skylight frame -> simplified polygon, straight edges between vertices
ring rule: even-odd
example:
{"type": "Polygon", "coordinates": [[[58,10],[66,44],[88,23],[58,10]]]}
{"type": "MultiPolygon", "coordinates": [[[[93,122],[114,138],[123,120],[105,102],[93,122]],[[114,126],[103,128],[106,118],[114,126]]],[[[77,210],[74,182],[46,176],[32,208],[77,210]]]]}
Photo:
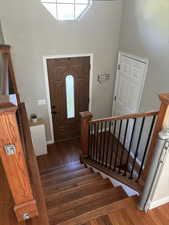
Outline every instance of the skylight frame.
{"type": "MultiPolygon", "coordinates": [[[[61,21],[76,21],[80,19],[87,11],[90,7],[91,7],[92,3],[93,0],[87,0],[86,4],[85,1],[80,3],[79,4],[78,0],[74,0],[71,2],[66,2],[68,0],[64,0],[66,1],[64,2],[60,2],[60,0],[41,0],[41,3],[44,4],[53,5],[51,4],[55,5],[56,9],[55,7],[56,12],[55,15],[51,13],[49,9],[47,9],[51,14],[51,15],[55,17],[56,20],[61,21]],[[73,15],[72,19],[61,19],[59,18],[59,14],[58,5],[73,5],[74,7],[73,15]],[[86,6],[86,8],[82,11],[78,17],[76,17],[76,6],[80,6],[81,5],[86,6]]],[[[45,5],[44,6],[45,8],[45,5]]]]}

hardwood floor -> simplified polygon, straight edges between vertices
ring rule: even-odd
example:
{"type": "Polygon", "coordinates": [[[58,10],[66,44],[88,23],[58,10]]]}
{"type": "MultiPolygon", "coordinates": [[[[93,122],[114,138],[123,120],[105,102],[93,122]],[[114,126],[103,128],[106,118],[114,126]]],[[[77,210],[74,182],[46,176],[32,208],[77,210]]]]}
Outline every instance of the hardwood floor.
{"type": "Polygon", "coordinates": [[[38,157],[38,163],[40,171],[48,169],[52,167],[61,166],[65,164],[70,164],[75,161],[79,161],[80,157],[80,139],[77,139],[69,141],[63,142],[62,142],[54,144],[48,145],[48,153],[47,155],[38,157]]]}
{"type": "Polygon", "coordinates": [[[140,211],[136,209],[136,201],[135,203],[132,207],[131,205],[126,208],[123,208],[118,210],[99,217],[84,224],[82,225],[168,225],[169,223],[169,204],[167,204],[152,210],[147,213],[141,212],[140,211]]]}

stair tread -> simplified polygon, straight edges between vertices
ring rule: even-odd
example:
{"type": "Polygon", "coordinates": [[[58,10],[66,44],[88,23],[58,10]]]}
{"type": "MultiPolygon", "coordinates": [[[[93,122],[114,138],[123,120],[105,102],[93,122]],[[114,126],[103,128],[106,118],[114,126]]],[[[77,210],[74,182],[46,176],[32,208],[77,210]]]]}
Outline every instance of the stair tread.
{"type": "Polygon", "coordinates": [[[126,194],[125,193],[121,187],[113,187],[111,188],[105,189],[97,193],[95,193],[85,198],[82,198],[77,201],[73,203],[71,202],[63,205],[59,205],[59,207],[52,209],[52,208],[48,210],[50,222],[51,222],[51,225],[59,224],[62,222],[67,221],[71,219],[87,213],[102,207],[116,201],[126,198],[126,194]]]}
{"type": "Polygon", "coordinates": [[[85,196],[99,192],[103,190],[109,189],[113,187],[112,186],[111,181],[102,179],[94,183],[86,184],[84,188],[84,186],[81,186],[73,188],[72,189],[57,193],[54,193],[50,195],[47,195],[46,198],[47,207],[50,209],[52,206],[70,202],[71,201],[79,199],[85,196]]]}
{"type": "Polygon", "coordinates": [[[83,175],[85,176],[76,177],[70,180],[57,184],[53,185],[54,186],[47,187],[45,188],[44,186],[44,191],[46,195],[52,193],[54,193],[56,191],[63,191],[73,187],[78,187],[76,186],[84,185],[88,183],[92,183],[96,181],[94,180],[98,180],[102,179],[101,175],[100,174],[90,173],[92,174],[83,175]]]}
{"type": "Polygon", "coordinates": [[[84,165],[79,161],[72,161],[72,162],[65,164],[57,166],[54,166],[47,169],[46,168],[40,171],[40,175],[47,174],[49,171],[49,173],[54,170],[58,170],[66,168],[70,168],[74,166],[75,168],[75,166],[84,165]]]}
{"type": "Polygon", "coordinates": [[[82,164],[77,164],[70,166],[69,164],[69,166],[57,169],[56,168],[51,170],[52,171],[49,171],[45,173],[41,174],[41,178],[44,180],[50,178],[50,177],[59,175],[69,173],[80,169],[84,169],[86,167],[82,164]]]}
{"type": "Polygon", "coordinates": [[[75,171],[71,171],[68,173],[55,176],[54,175],[51,179],[47,180],[49,179],[45,180],[42,180],[42,185],[45,186],[49,186],[54,184],[61,183],[65,181],[69,180],[75,177],[81,176],[92,173],[94,172],[89,168],[82,168],[84,169],[80,169],[75,171]]]}
{"type": "Polygon", "coordinates": [[[78,187],[69,188],[69,189],[62,191],[56,191],[53,193],[49,193],[51,194],[46,195],[46,201],[54,200],[56,198],[63,198],[67,196],[68,197],[73,194],[75,195],[87,194],[87,195],[93,192],[94,191],[100,190],[101,186],[103,188],[108,187],[112,187],[112,183],[107,179],[99,179],[94,182],[78,186],[78,187]]]}
{"type": "MultiPolygon", "coordinates": [[[[75,217],[62,222],[60,222],[57,224],[62,225],[78,225],[88,223],[88,221],[90,221],[104,215],[120,210],[124,208],[136,208],[137,203],[138,199],[138,197],[127,197],[123,199],[106,205],[102,207],[94,209],[94,210],[86,212],[86,213],[79,215],[78,215],[75,217]]],[[[56,225],[57,223],[52,222],[51,225],[56,225]]]]}

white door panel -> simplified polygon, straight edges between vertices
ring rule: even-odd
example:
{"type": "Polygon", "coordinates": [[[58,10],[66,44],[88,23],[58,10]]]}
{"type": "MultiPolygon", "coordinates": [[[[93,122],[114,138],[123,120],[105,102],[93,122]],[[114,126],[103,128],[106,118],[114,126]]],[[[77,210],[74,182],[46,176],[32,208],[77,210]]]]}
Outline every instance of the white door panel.
{"type": "Polygon", "coordinates": [[[116,98],[113,99],[115,99],[113,105],[113,114],[116,115],[121,115],[133,113],[137,113],[139,109],[140,101],[141,98],[144,85],[145,77],[147,69],[148,64],[148,60],[138,60],[138,57],[134,58],[134,56],[130,57],[130,56],[124,53],[120,53],[119,55],[118,64],[120,65],[120,69],[117,72],[116,78],[115,93],[116,98]]]}

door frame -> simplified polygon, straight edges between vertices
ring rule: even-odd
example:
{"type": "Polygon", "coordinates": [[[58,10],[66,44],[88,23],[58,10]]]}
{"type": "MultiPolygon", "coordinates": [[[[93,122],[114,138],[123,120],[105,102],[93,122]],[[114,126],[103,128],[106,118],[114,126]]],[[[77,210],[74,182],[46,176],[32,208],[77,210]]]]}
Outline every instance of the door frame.
{"type": "Polygon", "coordinates": [[[46,96],[49,120],[49,123],[51,135],[51,140],[46,142],[48,143],[46,144],[53,144],[54,142],[54,136],[53,123],[51,111],[51,107],[50,92],[48,76],[47,61],[47,59],[69,58],[82,57],[86,57],[86,56],[90,57],[90,70],[89,87],[89,111],[91,111],[92,101],[92,93],[93,75],[93,53],[87,53],[85,54],[69,54],[57,55],[53,55],[43,56],[43,66],[45,78],[45,82],[46,96]]]}
{"type": "Polygon", "coordinates": [[[149,64],[149,60],[147,58],[143,58],[135,55],[130,54],[120,51],[119,50],[118,58],[117,67],[116,71],[115,82],[113,98],[112,111],[112,115],[116,114],[115,113],[115,109],[116,105],[115,97],[117,93],[117,87],[119,75],[118,65],[120,64],[120,60],[121,56],[125,56],[131,59],[141,62],[145,64],[145,70],[143,76],[143,78],[141,86],[141,90],[139,94],[139,98],[136,110],[136,113],[140,112],[139,111],[141,100],[143,92],[145,82],[148,70],[149,64]]]}

